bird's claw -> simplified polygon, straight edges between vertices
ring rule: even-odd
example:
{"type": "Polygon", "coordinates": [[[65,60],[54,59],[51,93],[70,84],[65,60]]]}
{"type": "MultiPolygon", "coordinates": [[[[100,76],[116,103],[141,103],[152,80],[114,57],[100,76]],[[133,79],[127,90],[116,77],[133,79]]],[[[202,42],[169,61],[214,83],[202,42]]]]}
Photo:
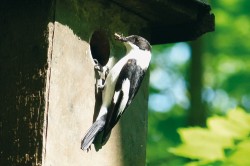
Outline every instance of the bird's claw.
{"type": "Polygon", "coordinates": [[[101,78],[103,75],[105,80],[106,78],[109,73],[109,68],[107,66],[103,66],[99,63],[97,59],[94,59],[94,64],[95,62],[94,69],[97,69],[95,70],[99,71],[100,75],[101,78]]]}
{"type": "Polygon", "coordinates": [[[94,68],[98,71],[103,72],[103,66],[99,63],[97,59],[94,59],[94,64],[95,62],[94,68]]]}
{"type": "Polygon", "coordinates": [[[103,90],[104,88],[104,84],[98,84],[97,86],[98,90],[103,90]]]}

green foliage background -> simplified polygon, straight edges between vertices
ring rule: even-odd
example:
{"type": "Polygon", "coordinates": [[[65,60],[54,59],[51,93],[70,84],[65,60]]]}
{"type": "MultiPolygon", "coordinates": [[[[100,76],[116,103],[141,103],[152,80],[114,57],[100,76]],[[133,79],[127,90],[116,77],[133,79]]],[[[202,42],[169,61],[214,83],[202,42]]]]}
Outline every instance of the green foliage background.
{"type": "Polygon", "coordinates": [[[196,127],[186,128],[179,128],[177,132],[181,135],[182,144],[177,147],[170,149],[170,152],[177,155],[195,160],[185,165],[190,166],[203,166],[207,165],[214,166],[245,166],[250,165],[249,152],[250,154],[250,115],[243,110],[239,108],[227,112],[227,116],[223,117],[215,116],[208,118],[207,123],[207,128],[196,127]]]}
{"type": "MultiPolygon", "coordinates": [[[[205,35],[201,39],[202,50],[203,76],[203,83],[202,100],[206,107],[202,111],[206,111],[212,118],[208,119],[208,125],[211,121],[215,124],[213,129],[221,130],[221,123],[216,121],[223,121],[223,117],[212,116],[214,114],[226,116],[224,120],[232,114],[225,115],[229,109],[235,108],[239,106],[243,108],[247,111],[250,110],[250,20],[250,1],[221,0],[219,1],[210,1],[211,6],[216,18],[216,31],[205,35]]],[[[167,98],[163,102],[168,102],[173,104],[164,110],[159,111],[155,108],[159,103],[151,103],[149,106],[148,141],[147,148],[147,165],[150,166],[180,166],[190,162],[189,158],[198,160],[205,158],[192,157],[191,152],[184,155],[180,155],[178,148],[183,147],[185,142],[185,136],[189,134],[195,143],[204,138],[199,135],[207,135],[206,139],[211,148],[219,143],[214,143],[215,138],[209,134],[210,127],[206,128],[200,128],[196,127],[188,129],[182,129],[188,127],[187,118],[189,115],[189,101],[186,104],[167,98]],[[178,157],[174,154],[187,157],[178,157]],[[172,148],[171,152],[168,150],[172,148]]],[[[180,77],[183,81],[185,86],[181,93],[190,101],[189,84],[189,71],[190,59],[183,63],[174,64],[168,61],[161,61],[171,55],[171,50],[177,44],[153,46],[153,58],[151,68],[151,78],[154,78],[154,71],[161,69],[169,76],[172,82],[166,81],[166,84],[174,84],[180,77]]],[[[225,164],[232,165],[243,165],[234,161],[229,164],[228,160],[221,160],[228,157],[231,152],[236,148],[240,149],[239,153],[235,153],[234,159],[249,154],[249,150],[242,147],[249,147],[249,137],[243,138],[230,138],[228,143],[225,139],[218,140],[221,145],[220,152],[216,153],[215,149],[205,150],[200,150],[201,155],[208,153],[212,159],[203,163],[198,163],[205,165],[221,165],[225,164]]],[[[162,88],[157,87],[151,84],[150,91],[150,95],[159,94],[165,95],[171,93],[173,88],[169,86],[162,88]]],[[[226,120],[228,125],[228,132],[234,131],[235,122],[226,120]]],[[[243,120],[236,115],[233,119],[237,122],[243,120]]],[[[245,158],[248,164],[250,159],[245,158]]],[[[246,130],[247,134],[249,135],[249,130],[246,130]]]]}

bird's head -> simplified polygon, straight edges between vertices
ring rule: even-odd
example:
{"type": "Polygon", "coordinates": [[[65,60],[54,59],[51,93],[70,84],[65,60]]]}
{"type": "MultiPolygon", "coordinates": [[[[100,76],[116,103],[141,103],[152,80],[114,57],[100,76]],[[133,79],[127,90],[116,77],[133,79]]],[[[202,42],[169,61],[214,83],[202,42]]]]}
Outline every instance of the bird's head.
{"type": "Polygon", "coordinates": [[[151,46],[149,42],[145,39],[144,38],[137,35],[133,35],[125,37],[124,36],[117,33],[114,34],[116,40],[123,42],[124,42],[125,46],[126,46],[127,50],[136,49],[144,50],[147,51],[151,51],[151,46]]]}

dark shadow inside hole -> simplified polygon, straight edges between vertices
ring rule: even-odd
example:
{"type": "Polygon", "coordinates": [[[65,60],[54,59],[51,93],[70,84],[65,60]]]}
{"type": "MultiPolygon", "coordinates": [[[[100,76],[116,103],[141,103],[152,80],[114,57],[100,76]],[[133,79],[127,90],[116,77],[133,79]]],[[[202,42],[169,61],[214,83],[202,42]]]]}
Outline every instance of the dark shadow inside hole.
{"type": "Polygon", "coordinates": [[[103,66],[105,66],[107,63],[109,59],[110,52],[110,48],[109,41],[107,37],[105,32],[101,30],[98,30],[93,33],[91,38],[90,41],[90,46],[91,52],[93,59],[97,59],[99,63],[103,66]]]}

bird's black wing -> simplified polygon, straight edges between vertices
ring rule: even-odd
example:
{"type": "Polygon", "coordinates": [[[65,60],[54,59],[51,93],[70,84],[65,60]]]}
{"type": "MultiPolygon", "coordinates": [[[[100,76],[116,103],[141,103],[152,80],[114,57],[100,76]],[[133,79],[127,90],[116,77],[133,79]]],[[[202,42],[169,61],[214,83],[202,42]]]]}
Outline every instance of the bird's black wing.
{"type": "Polygon", "coordinates": [[[135,59],[129,59],[122,69],[116,83],[115,89],[114,96],[112,100],[112,103],[108,109],[108,113],[105,126],[104,129],[103,142],[105,142],[107,138],[107,137],[112,129],[116,124],[127,107],[128,107],[138,91],[139,88],[145,74],[145,72],[141,67],[137,65],[137,63],[135,59]]]}

